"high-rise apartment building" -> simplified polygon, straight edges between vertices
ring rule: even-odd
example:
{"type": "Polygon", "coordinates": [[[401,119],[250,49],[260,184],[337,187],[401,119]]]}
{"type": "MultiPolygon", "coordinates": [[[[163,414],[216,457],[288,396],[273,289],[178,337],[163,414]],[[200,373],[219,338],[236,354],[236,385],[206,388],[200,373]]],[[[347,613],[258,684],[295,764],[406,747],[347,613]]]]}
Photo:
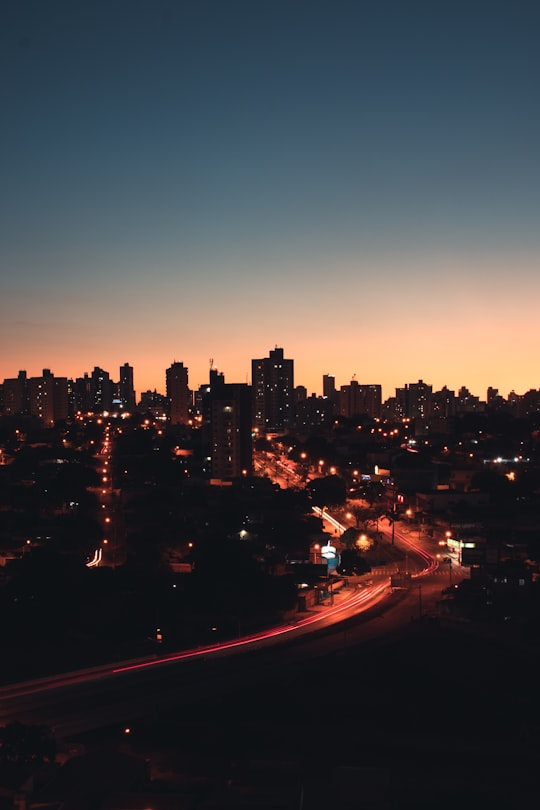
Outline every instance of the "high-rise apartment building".
{"type": "Polygon", "coordinates": [[[157,418],[162,420],[166,418],[169,410],[169,405],[167,397],[153,389],[142,392],[138,406],[138,410],[142,413],[148,412],[157,418]]]}
{"type": "Polygon", "coordinates": [[[432,393],[432,386],[427,384],[422,379],[416,383],[412,383],[407,385],[403,388],[396,389],[396,399],[400,402],[404,416],[413,419],[427,419],[431,416],[432,393]]]}
{"type": "Polygon", "coordinates": [[[265,431],[280,431],[292,425],[294,418],[294,360],[284,358],[284,349],[276,347],[269,352],[269,358],[252,359],[252,380],[253,414],[254,425],[265,431]]]}
{"type": "Polygon", "coordinates": [[[73,408],[74,412],[88,413],[93,410],[91,386],[91,380],[87,372],[85,372],[83,377],[76,378],[72,387],[73,408]]]}
{"type": "Polygon", "coordinates": [[[252,412],[251,387],[245,383],[233,384],[223,384],[210,392],[211,475],[213,479],[228,480],[252,474],[252,412]]]}
{"type": "Polygon", "coordinates": [[[188,386],[188,368],[184,366],[182,362],[174,362],[166,370],[166,393],[169,404],[169,417],[171,425],[187,424],[189,419],[189,409],[191,405],[191,393],[188,386]]]}
{"type": "Polygon", "coordinates": [[[323,396],[332,399],[336,392],[335,382],[335,378],[333,375],[325,374],[323,376],[323,396]]]}
{"type": "Polygon", "coordinates": [[[57,421],[68,418],[68,385],[67,378],[59,378],[54,376],[49,369],[44,369],[42,377],[33,377],[28,380],[28,405],[30,415],[39,418],[46,427],[52,427],[57,421]]]}
{"type": "Polygon", "coordinates": [[[446,418],[455,416],[456,407],[455,403],[456,401],[455,392],[445,386],[439,391],[433,392],[431,400],[431,416],[435,418],[438,417],[446,418]]]}
{"type": "Polygon", "coordinates": [[[234,478],[251,475],[253,463],[252,454],[252,408],[251,387],[243,383],[226,384],[224,374],[211,366],[209,384],[199,387],[198,408],[202,417],[202,434],[205,453],[210,463],[208,469],[212,480],[229,481],[234,478]]]}
{"type": "Polygon", "coordinates": [[[323,428],[327,429],[331,428],[334,418],[334,405],[331,399],[327,397],[319,397],[314,394],[300,401],[296,401],[296,409],[295,426],[297,430],[310,430],[323,428]]]}
{"type": "Polygon", "coordinates": [[[16,378],[6,378],[3,382],[3,413],[7,415],[24,414],[28,413],[28,384],[26,371],[21,370],[16,378]]]}
{"type": "Polygon", "coordinates": [[[111,410],[112,406],[112,402],[113,386],[108,372],[96,366],[93,371],[90,378],[90,401],[91,410],[96,413],[100,413],[111,410]]]}
{"type": "Polygon", "coordinates": [[[53,376],[53,407],[54,421],[64,420],[68,418],[70,414],[69,399],[69,385],[67,377],[59,377],[53,376]]]}
{"type": "Polygon", "coordinates": [[[133,367],[126,362],[120,368],[119,391],[119,397],[121,406],[123,410],[132,414],[136,407],[136,399],[134,385],[133,367]]]}
{"type": "Polygon", "coordinates": [[[323,376],[323,397],[330,401],[334,413],[339,412],[339,402],[340,394],[336,389],[335,377],[333,375],[325,374],[323,376]]]}
{"type": "Polygon", "coordinates": [[[381,414],[382,396],[382,388],[380,384],[360,384],[355,380],[351,380],[349,385],[341,386],[339,394],[339,412],[342,417],[350,417],[366,415],[372,418],[379,418],[381,414]]]}
{"type": "Polygon", "coordinates": [[[461,386],[457,393],[456,402],[456,414],[470,413],[483,412],[485,409],[485,402],[481,402],[478,396],[473,395],[466,386],[461,386]]]}

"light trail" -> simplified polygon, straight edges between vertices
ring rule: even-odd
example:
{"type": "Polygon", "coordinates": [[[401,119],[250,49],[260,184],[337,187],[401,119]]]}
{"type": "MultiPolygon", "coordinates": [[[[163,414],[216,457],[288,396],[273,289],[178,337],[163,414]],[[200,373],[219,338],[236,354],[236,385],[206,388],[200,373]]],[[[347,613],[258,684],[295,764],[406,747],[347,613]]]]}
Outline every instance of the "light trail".
{"type": "Polygon", "coordinates": [[[368,588],[356,593],[347,600],[339,605],[329,608],[318,614],[304,618],[295,623],[275,627],[269,630],[229,642],[225,642],[170,655],[162,658],[115,668],[113,672],[118,673],[195,657],[242,647],[278,637],[301,629],[349,610],[354,606],[366,608],[376,603],[385,596],[388,588],[389,579],[378,585],[368,588]]]}
{"type": "MultiPolygon", "coordinates": [[[[416,573],[412,574],[412,577],[424,576],[436,570],[439,566],[437,558],[419,546],[414,543],[401,532],[396,530],[396,537],[406,546],[419,557],[421,558],[426,567],[416,573]]],[[[321,508],[315,506],[311,509],[322,519],[328,522],[342,534],[347,528],[342,524],[327,511],[325,507],[321,508]]]]}
{"type": "Polygon", "coordinates": [[[34,694],[83,682],[113,677],[120,674],[165,665],[183,660],[194,659],[243,648],[260,646],[295,632],[299,635],[307,628],[319,622],[322,624],[338,617],[340,613],[350,612],[356,608],[361,612],[373,606],[387,596],[389,584],[389,579],[376,585],[355,592],[347,599],[337,605],[332,606],[299,620],[295,623],[282,625],[232,641],[219,643],[175,653],[166,656],[138,661],[119,666],[109,665],[49,677],[27,682],[0,687],[0,701],[11,700],[34,694]]]}
{"type": "Polygon", "coordinates": [[[328,522],[342,534],[346,531],[346,527],[330,514],[326,510],[326,508],[322,508],[315,506],[312,508],[315,513],[324,520],[328,522]]]}
{"type": "Polygon", "coordinates": [[[90,561],[86,563],[86,567],[96,567],[100,565],[102,561],[102,549],[100,548],[94,551],[94,556],[90,561]]]}
{"type": "Polygon", "coordinates": [[[410,540],[404,535],[398,531],[395,536],[405,545],[418,556],[422,559],[426,566],[422,570],[411,575],[413,578],[433,573],[439,566],[437,558],[410,540]]]}

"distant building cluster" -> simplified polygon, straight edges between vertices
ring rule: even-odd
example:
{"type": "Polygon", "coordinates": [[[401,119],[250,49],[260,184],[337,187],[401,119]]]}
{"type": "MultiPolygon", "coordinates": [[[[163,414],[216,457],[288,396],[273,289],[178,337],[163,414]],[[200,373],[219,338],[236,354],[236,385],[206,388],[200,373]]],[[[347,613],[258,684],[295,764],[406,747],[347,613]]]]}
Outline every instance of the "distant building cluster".
{"type": "Polygon", "coordinates": [[[91,374],[85,373],[83,377],[72,379],[64,377],[57,377],[48,369],[44,369],[40,377],[28,377],[26,371],[21,370],[16,378],[6,378],[0,386],[0,413],[5,416],[24,415],[35,417],[41,420],[44,426],[51,427],[57,422],[80,413],[96,413],[124,411],[131,414],[136,408],[135,391],[133,385],[133,367],[126,363],[120,367],[118,383],[112,381],[108,372],[96,366],[91,374]]]}
{"type": "MultiPolygon", "coordinates": [[[[334,375],[324,374],[322,378],[323,395],[309,394],[304,386],[294,384],[294,360],[285,358],[283,348],[274,347],[267,357],[251,360],[251,385],[241,384],[249,389],[251,405],[251,425],[261,431],[274,432],[293,427],[314,427],[329,425],[335,417],[352,418],[362,416],[389,421],[405,419],[443,419],[466,413],[481,412],[487,408],[511,411],[514,416],[523,417],[540,410],[540,390],[533,389],[522,395],[511,392],[506,399],[493,387],[488,387],[486,399],[482,400],[463,386],[456,392],[445,387],[438,391],[422,380],[396,389],[395,395],[383,401],[381,384],[361,383],[354,379],[337,389],[334,375]]],[[[42,376],[30,377],[22,369],[15,378],[5,378],[0,386],[0,413],[4,415],[28,415],[40,419],[46,426],[79,413],[118,413],[149,412],[175,425],[189,424],[194,414],[201,412],[203,399],[213,390],[223,389],[225,377],[211,365],[209,384],[194,390],[189,388],[188,367],[175,360],[165,371],[165,394],[150,390],[142,392],[137,402],[134,386],[134,368],[126,362],[120,367],[117,381],[113,380],[109,372],[96,366],[92,372],[76,378],[57,377],[48,369],[43,369],[42,376]]]]}
{"type": "Polygon", "coordinates": [[[76,378],[57,377],[48,369],[44,369],[41,376],[31,377],[22,369],[15,378],[6,378],[0,386],[0,413],[4,416],[26,416],[36,418],[47,428],[78,414],[106,414],[121,416],[138,412],[177,426],[197,425],[207,429],[213,477],[220,479],[248,474],[252,467],[252,436],[329,429],[336,420],[354,420],[362,417],[391,423],[407,420],[444,433],[447,421],[462,414],[483,412],[487,409],[506,411],[517,417],[524,417],[540,411],[540,391],[532,390],[521,396],[512,391],[505,400],[494,387],[488,388],[486,399],[482,401],[464,386],[456,392],[445,387],[438,391],[422,380],[396,389],[395,395],[383,401],[381,384],[361,383],[355,379],[337,389],[333,375],[324,374],[322,380],[323,395],[308,394],[305,387],[294,383],[294,360],[285,358],[283,349],[276,346],[266,357],[251,360],[252,383],[226,383],[223,374],[210,363],[209,383],[193,391],[189,386],[188,367],[175,360],[165,371],[165,394],[149,390],[136,399],[133,367],[127,363],[120,366],[117,380],[112,379],[108,371],[96,366],[92,372],[76,378]]]}

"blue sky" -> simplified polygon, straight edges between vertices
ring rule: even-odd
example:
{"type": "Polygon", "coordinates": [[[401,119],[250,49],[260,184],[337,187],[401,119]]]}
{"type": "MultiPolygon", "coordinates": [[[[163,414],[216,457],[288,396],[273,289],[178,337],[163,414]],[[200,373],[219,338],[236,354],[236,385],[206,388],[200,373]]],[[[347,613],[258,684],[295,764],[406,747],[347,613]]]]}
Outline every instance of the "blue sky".
{"type": "Polygon", "coordinates": [[[382,382],[385,396],[421,376],[436,387],[466,385],[482,396],[487,385],[520,392],[537,387],[540,189],[538,79],[540,75],[540,7],[534,2],[345,2],[233,0],[66,2],[5,3],[0,14],[1,179],[0,262],[3,282],[0,302],[1,378],[48,367],[59,375],[77,376],[99,364],[115,375],[121,362],[134,364],[136,389],[164,388],[164,370],[174,358],[188,365],[193,387],[207,381],[209,356],[232,382],[247,378],[251,358],[263,356],[277,343],[296,361],[296,381],[320,394],[322,373],[334,373],[337,381],[382,382]]]}

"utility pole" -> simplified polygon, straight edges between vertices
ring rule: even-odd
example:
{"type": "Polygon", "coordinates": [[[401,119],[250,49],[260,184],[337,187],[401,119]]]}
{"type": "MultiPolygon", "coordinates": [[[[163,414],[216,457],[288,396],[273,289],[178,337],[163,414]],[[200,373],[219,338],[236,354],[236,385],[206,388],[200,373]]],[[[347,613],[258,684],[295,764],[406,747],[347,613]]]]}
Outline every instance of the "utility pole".
{"type": "Polygon", "coordinates": [[[392,492],[391,517],[391,524],[392,528],[391,533],[391,545],[395,545],[395,524],[397,512],[396,505],[397,507],[395,484],[392,480],[392,492]]]}

